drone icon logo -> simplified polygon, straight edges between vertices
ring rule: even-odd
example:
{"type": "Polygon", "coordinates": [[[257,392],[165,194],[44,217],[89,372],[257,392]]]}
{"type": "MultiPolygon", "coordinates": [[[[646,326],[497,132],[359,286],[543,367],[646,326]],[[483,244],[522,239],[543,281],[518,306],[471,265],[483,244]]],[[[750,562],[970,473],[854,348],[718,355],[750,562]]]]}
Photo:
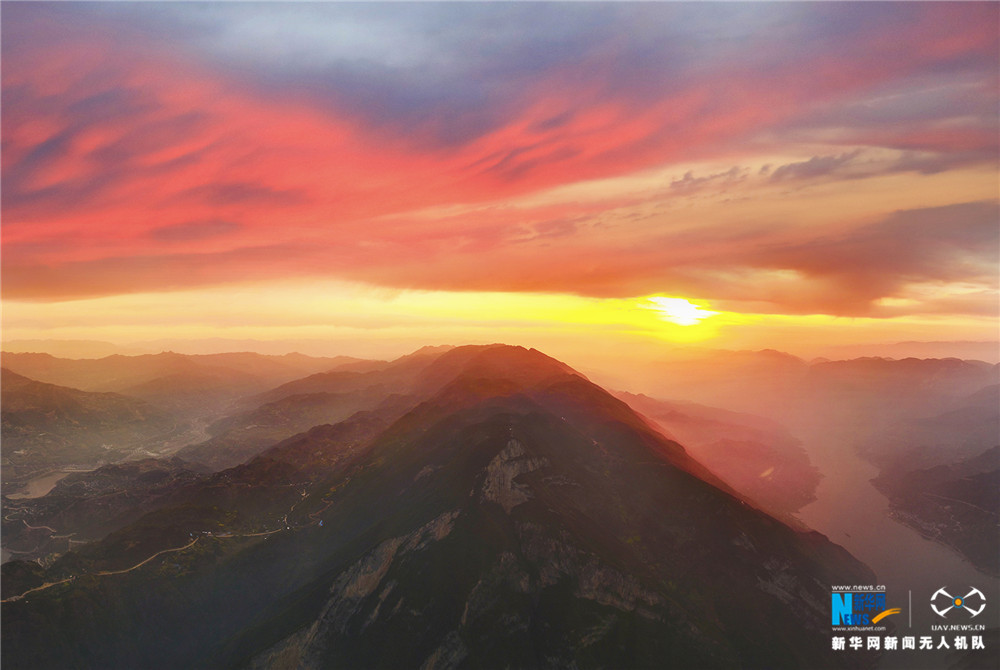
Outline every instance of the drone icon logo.
{"type": "Polygon", "coordinates": [[[985,609],[986,597],[979,589],[973,588],[963,597],[955,597],[948,593],[945,588],[940,588],[930,599],[931,608],[941,617],[945,617],[947,613],[954,609],[965,609],[971,618],[978,615],[985,609]]]}

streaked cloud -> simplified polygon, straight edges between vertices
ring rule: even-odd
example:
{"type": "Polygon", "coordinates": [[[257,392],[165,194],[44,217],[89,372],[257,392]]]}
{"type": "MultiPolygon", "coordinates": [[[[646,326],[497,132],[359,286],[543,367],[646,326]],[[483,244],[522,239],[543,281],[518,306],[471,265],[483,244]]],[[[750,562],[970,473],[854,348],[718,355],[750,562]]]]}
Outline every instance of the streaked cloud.
{"type": "Polygon", "coordinates": [[[153,229],[150,233],[153,238],[165,241],[177,241],[198,240],[235,233],[243,227],[239,224],[231,221],[194,221],[164,226],[153,229]]]}

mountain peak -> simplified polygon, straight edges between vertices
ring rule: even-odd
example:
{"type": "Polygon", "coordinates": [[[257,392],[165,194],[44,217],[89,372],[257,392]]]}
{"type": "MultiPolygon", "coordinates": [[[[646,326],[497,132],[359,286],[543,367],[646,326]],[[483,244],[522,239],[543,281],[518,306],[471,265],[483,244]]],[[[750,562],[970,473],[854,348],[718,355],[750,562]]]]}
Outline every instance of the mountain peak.
{"type": "Polygon", "coordinates": [[[474,345],[458,347],[438,357],[421,375],[420,386],[427,390],[440,388],[461,376],[507,382],[524,387],[538,386],[567,375],[586,378],[567,365],[534,349],[502,344],[474,345]]]}

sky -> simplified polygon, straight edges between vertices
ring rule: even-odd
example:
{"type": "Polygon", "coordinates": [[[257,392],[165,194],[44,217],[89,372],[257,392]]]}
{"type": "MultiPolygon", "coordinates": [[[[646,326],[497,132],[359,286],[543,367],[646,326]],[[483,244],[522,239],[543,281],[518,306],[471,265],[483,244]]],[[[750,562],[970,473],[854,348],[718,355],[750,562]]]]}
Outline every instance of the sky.
{"type": "Polygon", "coordinates": [[[0,3],[2,34],[2,189],[0,221],[4,339],[86,339],[112,342],[238,340],[323,343],[325,353],[388,357],[429,344],[499,341],[530,346],[576,361],[593,355],[653,357],[678,346],[779,349],[810,357],[833,347],[912,341],[996,341],[998,334],[1000,3],[376,3],[52,3],[0,3]]]}

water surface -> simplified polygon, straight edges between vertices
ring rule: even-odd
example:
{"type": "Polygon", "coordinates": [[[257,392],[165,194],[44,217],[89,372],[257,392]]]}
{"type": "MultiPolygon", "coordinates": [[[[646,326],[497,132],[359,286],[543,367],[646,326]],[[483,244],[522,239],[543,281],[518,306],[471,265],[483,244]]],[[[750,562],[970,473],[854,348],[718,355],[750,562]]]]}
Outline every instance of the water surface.
{"type": "MultiPolygon", "coordinates": [[[[996,579],[981,572],[959,554],[943,544],[927,539],[914,530],[890,518],[888,500],[870,482],[878,473],[878,469],[856,455],[850,443],[831,434],[811,430],[809,437],[803,437],[803,446],[824,476],[816,492],[817,500],[800,510],[798,517],[811,527],[823,533],[872,568],[886,589],[888,607],[902,607],[902,614],[890,616],[896,627],[895,635],[933,635],[937,645],[941,633],[931,633],[931,625],[958,623],[984,624],[988,629],[1000,625],[1000,585],[996,579]],[[931,596],[942,587],[954,596],[964,596],[975,586],[987,596],[987,609],[973,619],[957,610],[946,618],[939,617],[930,607],[931,596]]],[[[885,652],[881,668],[941,668],[950,665],[942,655],[919,652],[885,652]]],[[[988,648],[984,653],[996,656],[997,650],[988,648]]],[[[956,633],[949,633],[949,643],[956,633]]]]}
{"type": "Polygon", "coordinates": [[[25,486],[23,491],[18,493],[8,494],[7,497],[14,500],[38,498],[43,496],[50,492],[60,480],[78,470],[62,470],[48,473],[30,480],[25,486]]]}

